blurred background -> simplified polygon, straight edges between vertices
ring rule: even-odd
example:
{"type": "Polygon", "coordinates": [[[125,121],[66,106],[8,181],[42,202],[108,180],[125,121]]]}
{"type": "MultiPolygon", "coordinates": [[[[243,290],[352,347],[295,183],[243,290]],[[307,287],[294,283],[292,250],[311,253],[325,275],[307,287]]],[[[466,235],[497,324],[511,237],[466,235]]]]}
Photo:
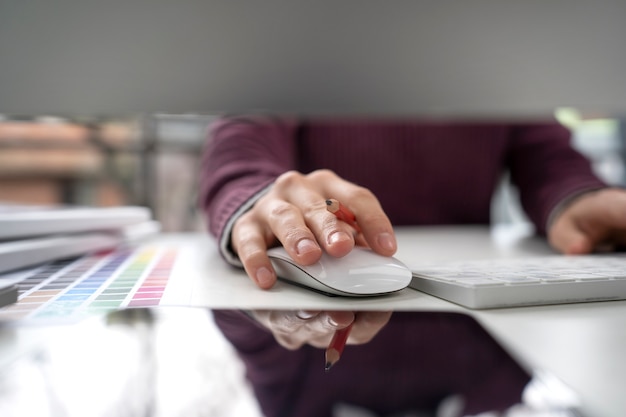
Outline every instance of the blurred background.
{"type": "MultiPolygon", "coordinates": [[[[73,204],[98,206],[139,205],[150,207],[165,232],[203,231],[204,223],[197,210],[197,177],[202,149],[206,140],[208,128],[217,115],[195,114],[151,114],[143,116],[120,118],[66,118],[55,116],[16,117],[9,115],[0,116],[0,200],[28,204],[73,204]]],[[[616,117],[598,116],[586,117],[570,107],[555,110],[555,117],[571,129],[574,146],[592,159],[596,172],[610,184],[626,186],[624,121],[616,117]]],[[[493,221],[497,223],[526,220],[519,206],[515,189],[510,186],[506,175],[493,203],[493,221]]]]}
{"type": "MultiPolygon", "coordinates": [[[[599,173],[612,184],[624,184],[624,120],[626,113],[626,58],[622,45],[626,35],[626,3],[618,0],[559,0],[520,2],[431,0],[378,2],[349,0],[300,3],[283,0],[237,3],[221,0],[111,0],[103,3],[77,0],[0,0],[0,200],[39,204],[58,203],[101,205],[138,204],[150,207],[166,231],[185,231],[203,228],[195,212],[198,157],[206,137],[206,128],[218,114],[238,112],[288,113],[298,115],[408,116],[438,118],[528,118],[556,116],[573,130],[575,144],[592,158],[599,173]]],[[[494,217],[497,222],[520,218],[514,192],[505,186],[495,201],[494,217]]]]}
{"type": "Polygon", "coordinates": [[[204,115],[176,115],[155,114],[144,116],[109,118],[71,118],[46,115],[30,117],[0,116],[0,200],[28,204],[71,204],[100,206],[139,205],[151,208],[155,218],[161,222],[164,231],[189,231],[202,229],[201,222],[196,212],[196,191],[199,156],[207,135],[206,130],[213,117],[204,115]]]}

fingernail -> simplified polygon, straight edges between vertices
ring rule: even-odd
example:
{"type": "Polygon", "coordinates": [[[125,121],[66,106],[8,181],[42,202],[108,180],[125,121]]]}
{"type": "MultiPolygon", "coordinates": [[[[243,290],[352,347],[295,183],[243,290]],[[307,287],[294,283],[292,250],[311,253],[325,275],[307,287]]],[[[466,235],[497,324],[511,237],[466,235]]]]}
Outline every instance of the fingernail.
{"type": "Polygon", "coordinates": [[[396,245],[395,240],[391,234],[386,232],[378,235],[377,239],[377,243],[384,249],[389,251],[393,251],[396,249],[396,245]]]}
{"type": "Polygon", "coordinates": [[[346,233],[344,232],[339,231],[332,233],[328,238],[328,244],[331,245],[344,241],[348,241],[351,240],[350,236],[346,233]]]}
{"type": "Polygon", "coordinates": [[[260,267],[257,271],[255,276],[257,283],[261,286],[265,287],[272,283],[274,279],[274,275],[273,274],[269,269],[265,267],[260,267]]]}
{"type": "Polygon", "coordinates": [[[296,247],[296,251],[298,255],[302,255],[311,252],[318,250],[318,247],[316,243],[309,239],[303,239],[298,242],[296,247]]]}

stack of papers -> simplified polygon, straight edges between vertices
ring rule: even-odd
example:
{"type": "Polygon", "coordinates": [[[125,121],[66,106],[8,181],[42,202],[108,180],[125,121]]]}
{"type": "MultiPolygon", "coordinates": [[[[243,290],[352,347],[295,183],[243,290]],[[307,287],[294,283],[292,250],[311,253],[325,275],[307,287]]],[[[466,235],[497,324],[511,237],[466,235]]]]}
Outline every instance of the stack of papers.
{"type": "MultiPolygon", "coordinates": [[[[150,210],[144,207],[134,206],[105,207],[67,206],[41,206],[6,204],[0,204],[0,274],[6,274],[54,260],[78,256],[97,251],[112,249],[124,243],[155,233],[159,230],[159,224],[153,220],[150,210]]],[[[0,276],[0,307],[17,301],[17,287],[14,281],[15,274],[0,276]]]]}

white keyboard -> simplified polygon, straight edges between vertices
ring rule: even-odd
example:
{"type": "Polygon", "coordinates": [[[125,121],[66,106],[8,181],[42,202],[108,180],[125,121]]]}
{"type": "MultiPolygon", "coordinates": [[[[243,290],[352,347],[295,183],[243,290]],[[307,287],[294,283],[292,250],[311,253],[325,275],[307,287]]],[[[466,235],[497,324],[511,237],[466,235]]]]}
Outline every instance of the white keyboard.
{"type": "Polygon", "coordinates": [[[423,263],[412,265],[413,277],[410,287],[464,306],[477,309],[537,305],[587,302],[626,299],[626,255],[610,255],[551,256],[532,258],[423,263]]]}

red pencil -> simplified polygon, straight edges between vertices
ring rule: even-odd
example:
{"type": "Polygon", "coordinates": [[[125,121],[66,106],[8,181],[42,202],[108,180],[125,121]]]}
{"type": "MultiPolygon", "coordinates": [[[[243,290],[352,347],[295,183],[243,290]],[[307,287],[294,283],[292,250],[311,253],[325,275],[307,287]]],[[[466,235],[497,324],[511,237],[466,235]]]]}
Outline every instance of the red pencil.
{"type": "Polygon", "coordinates": [[[359,233],[362,232],[356,220],[356,218],[353,212],[342,204],[336,199],[326,199],[327,210],[335,215],[338,219],[343,221],[347,223],[352,227],[359,233]]]}
{"type": "MultiPolygon", "coordinates": [[[[329,371],[332,366],[339,360],[344,348],[352,327],[352,324],[344,328],[336,331],[326,351],[326,363],[325,370],[329,371]]],[[[327,210],[335,215],[338,219],[347,223],[359,233],[361,233],[361,230],[356,220],[356,217],[352,211],[335,199],[326,199],[327,210]]]]}
{"type": "Polygon", "coordinates": [[[331,368],[340,358],[344,348],[352,327],[353,323],[344,328],[336,331],[335,332],[327,349],[326,348],[325,356],[326,362],[325,367],[325,371],[328,372],[331,368]]]}

